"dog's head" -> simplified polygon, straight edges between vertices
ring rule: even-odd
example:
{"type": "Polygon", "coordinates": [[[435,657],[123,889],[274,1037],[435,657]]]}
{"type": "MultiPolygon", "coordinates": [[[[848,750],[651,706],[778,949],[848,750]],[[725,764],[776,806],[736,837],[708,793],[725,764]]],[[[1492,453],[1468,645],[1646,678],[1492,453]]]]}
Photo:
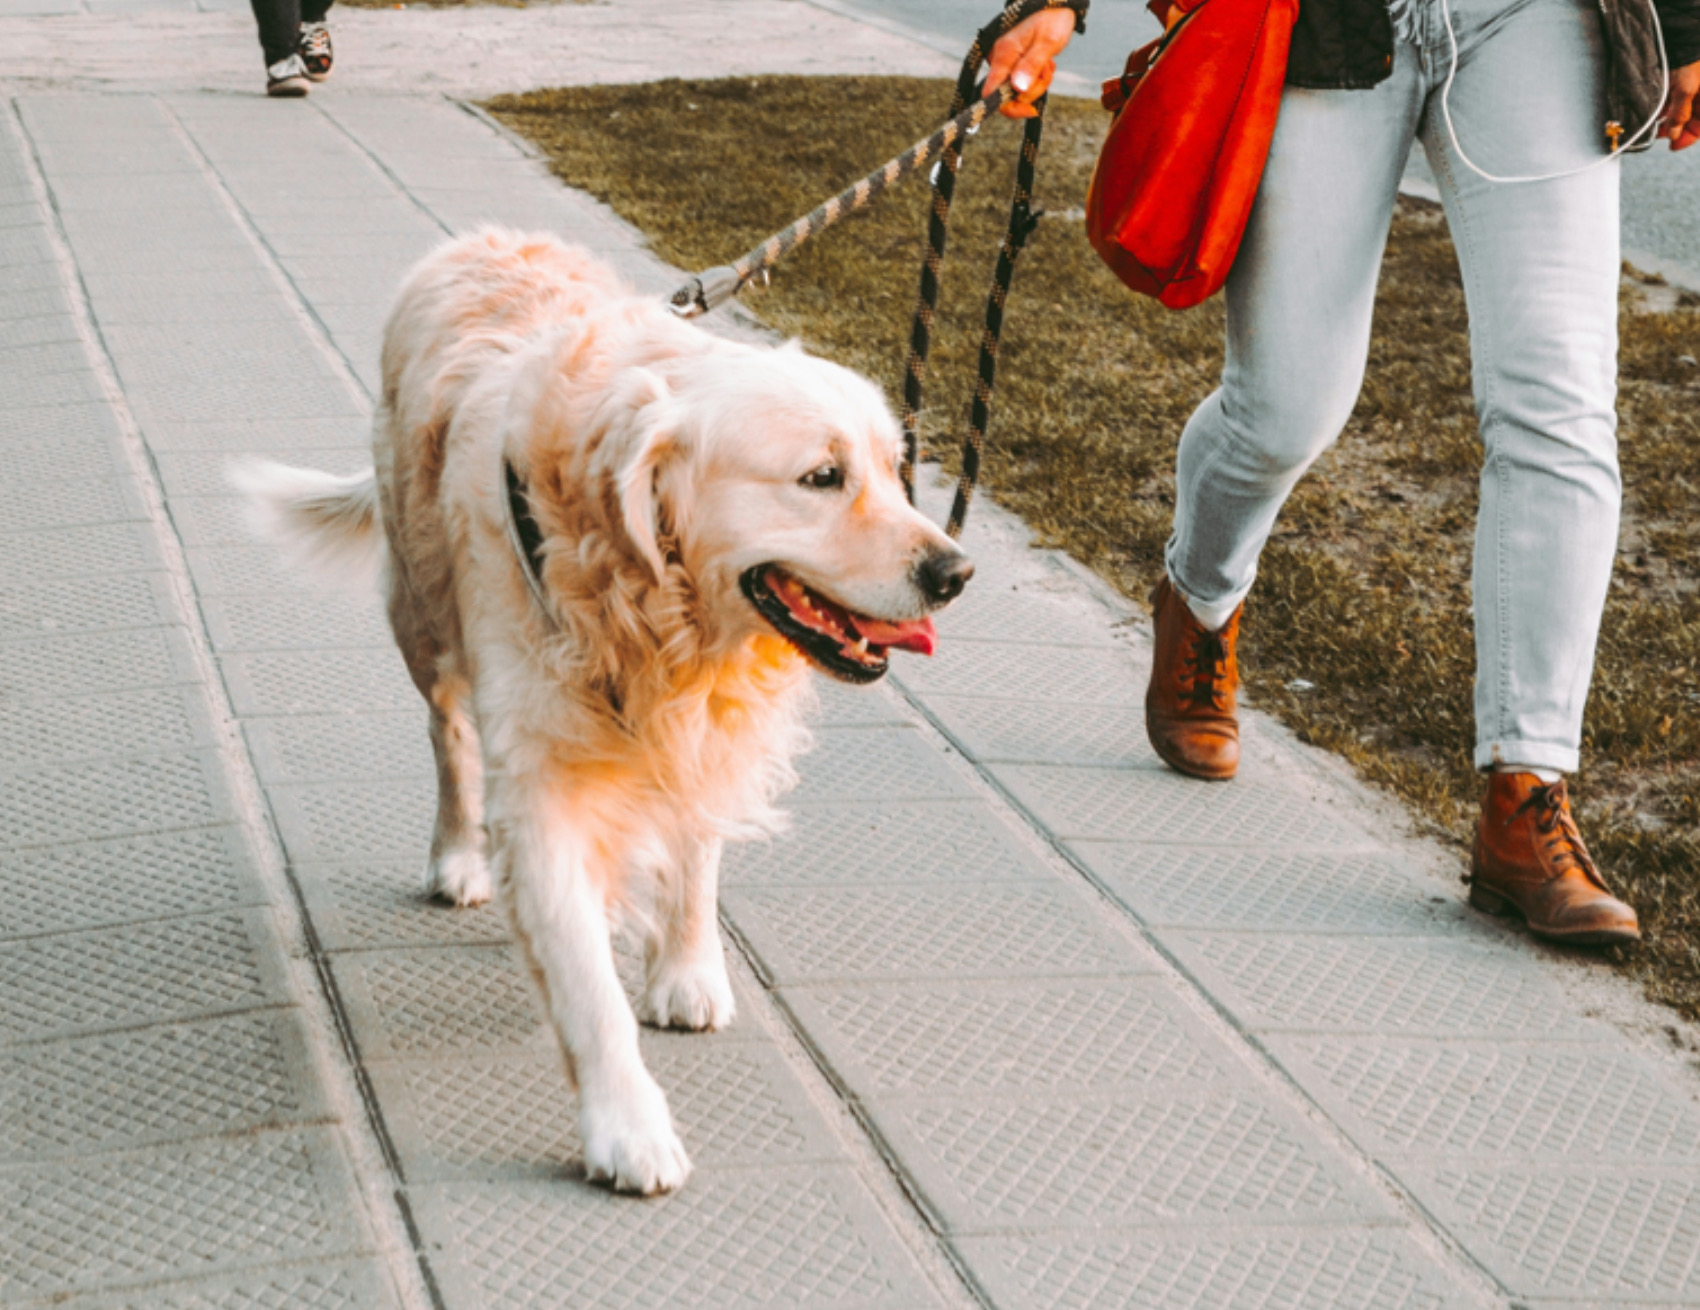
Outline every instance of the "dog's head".
{"type": "Polygon", "coordinates": [[[760,631],[776,631],[824,671],[849,682],[872,682],[884,674],[891,648],[931,654],[937,639],[930,615],[958,595],[974,570],[966,554],[908,503],[898,474],[902,436],[879,390],[850,371],[787,346],[781,350],[730,348],[627,370],[612,387],[610,402],[622,411],[608,428],[625,430],[609,447],[611,476],[625,532],[659,578],[675,557],[698,592],[702,614],[718,636],[736,639],[760,631]]]}

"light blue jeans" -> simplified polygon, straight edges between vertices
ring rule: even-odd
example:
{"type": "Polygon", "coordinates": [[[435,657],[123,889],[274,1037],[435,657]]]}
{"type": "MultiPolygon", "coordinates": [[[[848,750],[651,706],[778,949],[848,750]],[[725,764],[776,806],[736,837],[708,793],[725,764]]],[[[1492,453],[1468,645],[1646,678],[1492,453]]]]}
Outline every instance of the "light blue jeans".
{"type": "MultiPolygon", "coordinates": [[[[1560,180],[1512,184],[1487,182],[1462,163],[1448,138],[1439,103],[1451,53],[1438,0],[1418,0],[1417,41],[1398,44],[1391,77],[1370,91],[1287,90],[1255,209],[1226,289],[1228,328],[1223,382],[1188,422],[1178,452],[1176,522],[1166,555],[1171,581],[1197,607],[1228,611],[1251,590],[1258,558],[1283,502],[1303,472],[1335,440],[1354,407],[1366,363],[1375,287],[1399,181],[1414,139],[1420,138],[1441,191],[1463,274],[1470,320],[1474,396],[1484,451],[1473,576],[1477,656],[1475,761],[1574,771],[1600,619],[1614,559],[1620,501],[1615,411],[1619,245],[1617,162],[1560,180]]],[[[1558,172],[1602,157],[1604,52],[1594,0],[1456,0],[1451,9],[1460,55],[1450,108],[1462,148],[1484,171],[1505,176],[1558,172]]]]}

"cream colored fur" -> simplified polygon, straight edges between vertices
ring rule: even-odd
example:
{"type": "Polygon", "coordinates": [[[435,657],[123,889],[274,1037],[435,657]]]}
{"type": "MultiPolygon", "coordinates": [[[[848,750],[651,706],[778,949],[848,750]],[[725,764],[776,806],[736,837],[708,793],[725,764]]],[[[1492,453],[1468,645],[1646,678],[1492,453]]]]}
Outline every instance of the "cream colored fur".
{"type": "Polygon", "coordinates": [[[640,1060],[635,1019],[616,975],[609,931],[626,923],[642,937],[647,973],[639,1014],[652,1024],[711,1030],[732,1021],[734,1006],[717,926],[717,877],[723,841],[773,831],[776,798],[795,781],[790,759],[805,746],[809,666],[739,592],[743,571],[771,561],[851,608],[898,623],[933,608],[914,578],[918,559],[956,549],[906,503],[897,475],[899,432],[881,396],[866,380],[795,349],[731,344],[676,319],[654,300],[635,297],[600,263],[551,239],[490,230],[448,244],[424,260],[407,279],[386,331],[373,475],[342,480],[271,466],[251,469],[244,481],[272,530],[304,554],[347,564],[353,544],[382,557],[395,639],[430,710],[440,803],[429,863],[429,890],[456,904],[474,905],[499,892],[578,1087],[587,1172],[643,1194],[680,1186],[690,1169],[660,1089],[640,1060]],[[544,539],[546,611],[535,601],[504,528],[504,457],[523,478],[544,539]],[[826,464],[844,471],[843,488],[823,492],[804,480],[826,464]]]}

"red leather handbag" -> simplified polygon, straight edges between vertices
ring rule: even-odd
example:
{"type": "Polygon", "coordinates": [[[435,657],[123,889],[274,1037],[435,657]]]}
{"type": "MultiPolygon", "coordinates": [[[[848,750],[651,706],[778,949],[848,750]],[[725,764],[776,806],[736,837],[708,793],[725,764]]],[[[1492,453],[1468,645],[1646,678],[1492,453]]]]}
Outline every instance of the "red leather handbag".
{"type": "Polygon", "coordinates": [[[1115,116],[1096,165],[1086,204],[1086,231],[1095,249],[1126,285],[1177,310],[1202,302],[1223,284],[1237,252],[1260,181],[1278,115],[1297,0],[1151,0],[1148,7],[1168,24],[1164,37],[1132,53],[1122,76],[1104,84],[1103,103],[1115,116]]]}

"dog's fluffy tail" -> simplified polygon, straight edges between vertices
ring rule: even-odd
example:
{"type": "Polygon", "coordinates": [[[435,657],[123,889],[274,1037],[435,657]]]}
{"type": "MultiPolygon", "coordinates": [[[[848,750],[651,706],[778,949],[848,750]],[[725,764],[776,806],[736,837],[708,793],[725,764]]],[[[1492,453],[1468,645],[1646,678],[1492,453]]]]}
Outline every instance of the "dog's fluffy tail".
{"type": "Polygon", "coordinates": [[[264,461],[251,461],[231,467],[230,480],[248,498],[250,522],[262,536],[280,546],[291,561],[340,586],[369,586],[375,582],[383,562],[385,545],[380,526],[376,480],[372,469],[346,477],[264,461]]]}

